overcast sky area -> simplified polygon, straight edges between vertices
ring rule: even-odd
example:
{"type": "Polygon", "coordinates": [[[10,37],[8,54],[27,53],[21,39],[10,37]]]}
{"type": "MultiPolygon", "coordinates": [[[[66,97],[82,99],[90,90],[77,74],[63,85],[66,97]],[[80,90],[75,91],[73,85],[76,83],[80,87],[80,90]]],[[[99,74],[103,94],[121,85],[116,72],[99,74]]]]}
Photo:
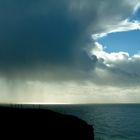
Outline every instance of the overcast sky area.
{"type": "Polygon", "coordinates": [[[16,0],[0,0],[0,102],[3,103],[81,103],[140,103],[140,19],[140,13],[139,9],[140,5],[140,0],[58,0],[31,0],[26,0],[22,1],[16,0]]]}

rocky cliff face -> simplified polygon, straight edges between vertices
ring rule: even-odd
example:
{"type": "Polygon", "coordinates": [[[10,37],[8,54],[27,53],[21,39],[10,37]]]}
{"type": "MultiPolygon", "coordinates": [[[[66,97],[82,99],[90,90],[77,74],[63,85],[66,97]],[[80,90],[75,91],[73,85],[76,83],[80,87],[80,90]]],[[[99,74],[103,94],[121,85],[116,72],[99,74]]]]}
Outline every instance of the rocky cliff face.
{"type": "Polygon", "coordinates": [[[5,107],[1,107],[0,110],[0,116],[1,136],[4,135],[4,139],[5,139],[10,136],[10,139],[21,139],[26,140],[24,139],[52,140],[94,140],[94,135],[92,126],[87,124],[86,122],[74,116],[61,114],[45,109],[24,109],[5,107]]]}

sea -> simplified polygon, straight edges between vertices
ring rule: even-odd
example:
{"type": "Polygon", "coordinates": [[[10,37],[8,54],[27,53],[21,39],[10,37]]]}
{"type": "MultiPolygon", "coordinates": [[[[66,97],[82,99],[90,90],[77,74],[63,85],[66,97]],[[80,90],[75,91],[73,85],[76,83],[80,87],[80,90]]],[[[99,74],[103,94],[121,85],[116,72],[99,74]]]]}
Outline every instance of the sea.
{"type": "Polygon", "coordinates": [[[80,105],[81,104],[77,105],[41,105],[41,108],[45,108],[53,110],[60,113],[74,115],[84,120],[89,124],[93,125],[94,128],[95,140],[140,140],[140,104],[88,104],[80,105]]]}

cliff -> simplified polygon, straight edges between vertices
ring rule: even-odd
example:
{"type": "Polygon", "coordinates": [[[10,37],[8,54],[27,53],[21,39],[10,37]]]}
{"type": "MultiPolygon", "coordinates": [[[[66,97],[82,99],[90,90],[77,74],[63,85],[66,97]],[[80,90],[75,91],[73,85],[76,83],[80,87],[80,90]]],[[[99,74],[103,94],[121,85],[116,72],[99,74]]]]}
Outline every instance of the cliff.
{"type": "Polygon", "coordinates": [[[0,133],[3,134],[0,136],[4,135],[4,139],[8,138],[10,135],[10,139],[27,139],[32,138],[30,139],[49,140],[94,140],[94,135],[92,126],[87,124],[86,122],[74,116],[69,115],[65,115],[51,111],[52,110],[42,109],[30,109],[6,107],[0,107],[0,123],[1,129],[0,133]]]}

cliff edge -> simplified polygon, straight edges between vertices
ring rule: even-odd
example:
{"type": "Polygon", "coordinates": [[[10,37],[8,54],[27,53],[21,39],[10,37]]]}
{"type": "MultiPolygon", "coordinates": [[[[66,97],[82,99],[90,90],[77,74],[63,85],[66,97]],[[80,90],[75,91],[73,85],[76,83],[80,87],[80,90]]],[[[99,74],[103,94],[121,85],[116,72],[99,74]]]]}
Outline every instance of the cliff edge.
{"type": "Polygon", "coordinates": [[[29,139],[29,138],[42,140],[94,140],[93,126],[89,125],[84,121],[74,116],[61,114],[50,110],[44,109],[15,108],[9,107],[0,107],[0,123],[1,129],[0,133],[6,138],[10,137],[10,139],[29,139]]]}

